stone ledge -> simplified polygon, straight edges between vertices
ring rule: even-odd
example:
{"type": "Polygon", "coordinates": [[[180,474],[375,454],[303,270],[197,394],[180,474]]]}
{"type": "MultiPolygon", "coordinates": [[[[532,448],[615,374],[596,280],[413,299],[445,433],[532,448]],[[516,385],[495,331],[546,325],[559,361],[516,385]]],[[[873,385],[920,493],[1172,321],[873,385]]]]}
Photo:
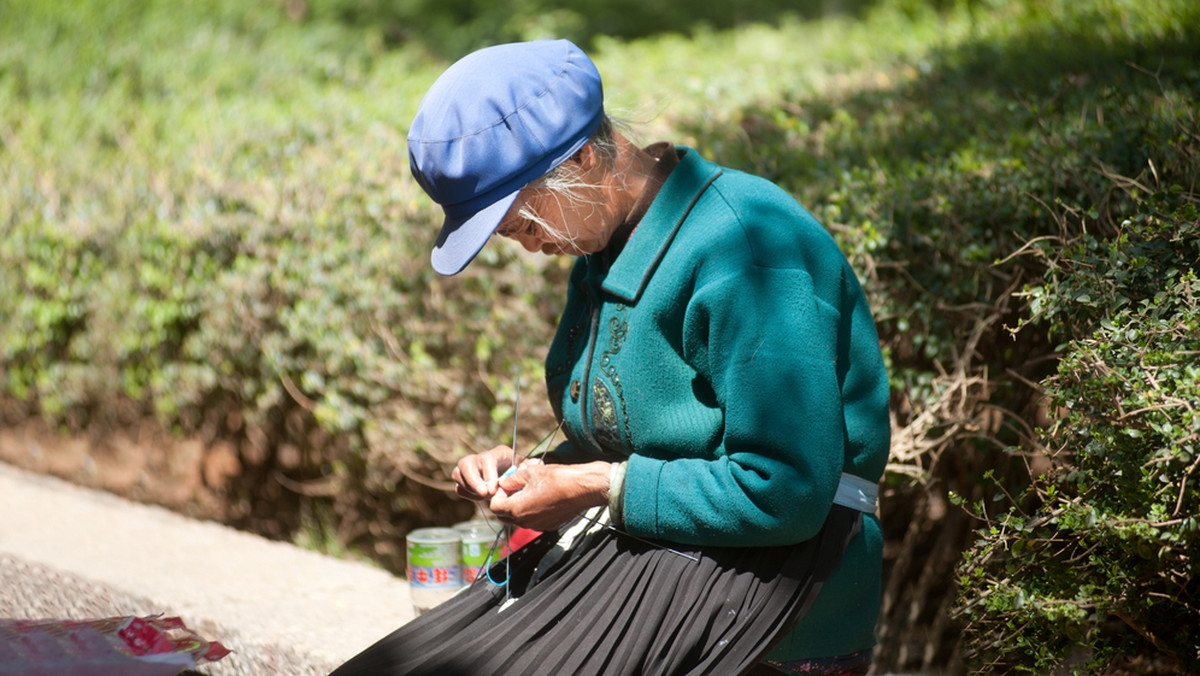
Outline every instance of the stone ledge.
{"type": "Polygon", "coordinates": [[[130,614],[175,614],[206,638],[220,641],[236,653],[201,670],[211,674],[323,674],[414,617],[406,582],[367,564],[337,559],[211,523],[192,520],[162,508],[129,502],[115,496],[0,464],[0,617],[53,617],[81,619],[130,614]]]}

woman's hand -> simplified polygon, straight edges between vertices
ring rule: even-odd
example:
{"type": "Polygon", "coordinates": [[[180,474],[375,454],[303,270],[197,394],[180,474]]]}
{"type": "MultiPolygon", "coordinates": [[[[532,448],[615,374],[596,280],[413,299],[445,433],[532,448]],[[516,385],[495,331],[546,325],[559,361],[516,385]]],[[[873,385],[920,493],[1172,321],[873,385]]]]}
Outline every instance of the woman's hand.
{"type": "Polygon", "coordinates": [[[611,464],[604,462],[595,462],[580,464],[545,464],[535,458],[520,464],[516,472],[499,479],[498,489],[491,498],[490,507],[501,521],[539,531],[553,530],[590,507],[604,505],[608,502],[611,464]]]}
{"type": "Polygon", "coordinates": [[[488,451],[463,457],[452,472],[452,477],[456,485],[456,493],[461,497],[474,501],[485,501],[490,499],[496,494],[498,477],[504,472],[508,470],[511,464],[513,450],[507,446],[497,446],[488,451]]]}

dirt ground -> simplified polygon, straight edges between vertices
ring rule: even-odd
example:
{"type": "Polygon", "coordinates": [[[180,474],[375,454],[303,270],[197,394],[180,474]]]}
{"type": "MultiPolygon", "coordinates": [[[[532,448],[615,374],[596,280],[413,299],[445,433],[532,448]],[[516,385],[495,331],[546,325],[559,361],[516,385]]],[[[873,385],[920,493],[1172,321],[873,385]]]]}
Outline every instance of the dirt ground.
{"type": "Polygon", "coordinates": [[[237,480],[244,468],[238,450],[226,441],[208,445],[196,440],[180,439],[146,424],[133,431],[119,431],[88,435],[63,435],[36,421],[14,427],[0,428],[0,460],[29,471],[56,476],[75,484],[104,490],[135,501],[161,505],[192,517],[225,522],[236,521],[245,517],[238,493],[237,480]]]}

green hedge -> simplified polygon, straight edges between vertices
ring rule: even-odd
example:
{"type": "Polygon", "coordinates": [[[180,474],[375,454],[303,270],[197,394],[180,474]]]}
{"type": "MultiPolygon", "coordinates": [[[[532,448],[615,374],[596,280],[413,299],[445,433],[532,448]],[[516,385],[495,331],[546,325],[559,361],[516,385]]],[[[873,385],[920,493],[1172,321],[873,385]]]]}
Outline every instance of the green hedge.
{"type": "Polygon", "coordinates": [[[1031,301],[1029,321],[1049,324],[1060,338],[1058,371],[1046,384],[1058,418],[1046,431],[1045,442],[1053,455],[1053,470],[1038,476],[1011,507],[992,516],[983,502],[971,508],[989,523],[962,563],[961,613],[967,621],[970,652],[988,671],[1045,673],[1064,668],[1073,673],[1097,673],[1120,667],[1143,673],[1192,673],[1200,667],[1197,621],[1200,616],[1200,519],[1200,490],[1194,477],[1200,462],[1200,169],[1200,126],[1190,113],[1167,102],[1157,113],[1178,123],[1148,145],[1153,164],[1132,178],[1106,174],[1128,210],[1119,222],[1097,219],[1094,211],[1063,208],[1062,221],[1071,241],[1039,242],[1033,252],[1051,265],[1044,282],[1024,292],[1031,301]]]}

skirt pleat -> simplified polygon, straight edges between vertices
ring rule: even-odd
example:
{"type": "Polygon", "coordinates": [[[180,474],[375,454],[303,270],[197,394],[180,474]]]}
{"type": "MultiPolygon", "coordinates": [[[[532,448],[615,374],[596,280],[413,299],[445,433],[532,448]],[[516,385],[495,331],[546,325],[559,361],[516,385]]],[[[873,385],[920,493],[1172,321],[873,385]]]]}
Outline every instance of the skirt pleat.
{"type": "Polygon", "coordinates": [[[334,676],[432,675],[512,676],[520,674],[740,674],[756,665],[804,614],[861,526],[861,513],[835,505],[819,536],[800,544],[778,547],[695,547],[650,543],[618,532],[593,516],[586,516],[556,532],[544,533],[490,569],[492,580],[512,573],[505,586],[494,585],[485,574],[457,595],[386,636],[334,671],[334,676]]]}

